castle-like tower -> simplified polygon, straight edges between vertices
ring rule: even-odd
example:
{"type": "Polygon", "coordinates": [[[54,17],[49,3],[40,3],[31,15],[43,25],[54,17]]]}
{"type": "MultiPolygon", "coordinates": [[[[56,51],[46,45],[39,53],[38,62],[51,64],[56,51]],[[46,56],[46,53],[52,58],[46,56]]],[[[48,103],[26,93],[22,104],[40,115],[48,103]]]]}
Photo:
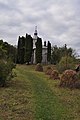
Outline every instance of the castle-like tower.
{"type": "Polygon", "coordinates": [[[35,45],[37,41],[38,36],[36,35],[38,35],[37,30],[37,26],[35,26],[35,30],[33,38],[33,49],[37,48],[36,47],[36,45],[35,45]]]}
{"type": "MultiPolygon", "coordinates": [[[[33,53],[32,60],[33,64],[36,64],[36,44],[38,36],[37,27],[36,25],[34,34],[33,39],[33,53]]],[[[43,42],[46,44],[42,45],[42,62],[43,64],[47,64],[47,49],[46,42],[43,42]]]]}

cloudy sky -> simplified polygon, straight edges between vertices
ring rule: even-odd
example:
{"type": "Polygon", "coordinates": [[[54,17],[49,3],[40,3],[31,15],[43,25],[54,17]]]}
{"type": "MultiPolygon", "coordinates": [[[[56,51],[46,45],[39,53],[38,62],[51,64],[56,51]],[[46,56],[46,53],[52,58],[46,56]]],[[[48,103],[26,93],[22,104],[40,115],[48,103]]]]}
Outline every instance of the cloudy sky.
{"type": "Polygon", "coordinates": [[[23,34],[23,36],[27,33],[33,35],[35,27],[36,26],[38,26],[38,34],[43,40],[44,41],[51,41],[52,45],[55,45],[62,46],[67,43],[68,47],[71,47],[76,50],[79,55],[80,53],[80,0],[0,0],[0,39],[2,39],[7,42],[14,45],[17,44],[17,40],[19,35],[22,36],[23,34]]]}

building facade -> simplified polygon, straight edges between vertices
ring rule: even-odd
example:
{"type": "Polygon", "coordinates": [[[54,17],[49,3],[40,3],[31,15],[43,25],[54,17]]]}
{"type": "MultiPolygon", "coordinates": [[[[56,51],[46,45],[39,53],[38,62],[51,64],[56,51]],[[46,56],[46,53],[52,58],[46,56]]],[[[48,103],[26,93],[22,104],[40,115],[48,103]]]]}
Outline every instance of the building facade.
{"type": "MultiPolygon", "coordinates": [[[[35,27],[35,30],[33,38],[33,51],[32,60],[33,64],[36,64],[36,44],[38,36],[37,29],[37,27],[35,27]]],[[[46,43],[45,41],[43,46],[42,44],[42,64],[47,64],[47,48],[46,43]]]]}

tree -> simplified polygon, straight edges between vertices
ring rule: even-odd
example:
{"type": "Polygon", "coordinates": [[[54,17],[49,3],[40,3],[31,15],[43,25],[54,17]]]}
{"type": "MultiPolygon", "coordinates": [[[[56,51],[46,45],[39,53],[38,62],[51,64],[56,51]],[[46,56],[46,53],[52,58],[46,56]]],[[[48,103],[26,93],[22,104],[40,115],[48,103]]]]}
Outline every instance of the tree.
{"type": "Polygon", "coordinates": [[[15,64],[13,63],[14,61],[12,58],[13,55],[13,59],[15,57],[13,53],[15,53],[15,49],[17,49],[15,47],[11,45],[6,42],[3,42],[3,40],[0,40],[0,86],[4,87],[6,85],[6,81],[9,80],[11,80],[12,76],[12,69],[15,68],[15,64]]]}
{"type": "Polygon", "coordinates": [[[51,63],[56,64],[60,61],[60,52],[58,47],[57,46],[56,44],[52,49],[51,62],[51,63]]]}
{"type": "Polygon", "coordinates": [[[22,37],[24,36],[20,37],[19,35],[18,43],[17,54],[17,63],[22,64],[26,63],[27,61],[28,65],[30,61],[31,62],[32,53],[33,47],[33,40],[31,36],[27,34],[26,33],[26,37],[22,37]]]}
{"type": "Polygon", "coordinates": [[[26,35],[25,48],[25,63],[26,61],[29,65],[29,62],[31,62],[32,53],[33,49],[33,40],[31,36],[27,34],[26,35]]]}
{"type": "Polygon", "coordinates": [[[0,46],[0,59],[7,59],[6,52],[7,54],[7,51],[3,49],[2,50],[2,46],[0,46]]]}
{"type": "Polygon", "coordinates": [[[14,46],[7,43],[8,42],[3,42],[3,40],[0,40],[0,58],[3,59],[10,59],[14,62],[15,62],[16,52],[16,47],[14,47],[14,46]]]}
{"type": "Polygon", "coordinates": [[[21,54],[21,64],[24,64],[25,60],[24,62],[25,50],[25,37],[22,36],[21,41],[21,49],[20,47],[21,54]]]}
{"type": "Polygon", "coordinates": [[[36,46],[36,63],[41,63],[42,59],[42,39],[38,37],[37,39],[36,46]]]}
{"type": "MultiPolygon", "coordinates": [[[[59,63],[59,61],[60,61],[62,57],[66,56],[69,56],[75,58],[74,53],[73,55],[74,52],[72,48],[67,48],[66,44],[62,47],[53,46],[52,50],[51,61],[54,65],[55,64],[59,63]]],[[[68,57],[66,57],[66,58],[67,58],[68,57]]],[[[67,62],[67,59],[66,60],[67,62]]]]}
{"type": "Polygon", "coordinates": [[[67,56],[69,57],[66,56],[64,57],[62,57],[60,61],[57,65],[57,68],[60,73],[61,73],[66,70],[69,69],[73,69],[71,70],[75,69],[75,62],[73,57],[67,56]],[[66,63],[66,58],[67,60],[67,66],[66,63]]]}
{"type": "Polygon", "coordinates": [[[50,62],[51,62],[51,44],[48,40],[47,51],[47,61],[50,62]]]}
{"type": "Polygon", "coordinates": [[[18,42],[17,55],[17,63],[23,64],[24,62],[25,50],[25,39],[22,35],[22,37],[19,36],[18,42]]]}

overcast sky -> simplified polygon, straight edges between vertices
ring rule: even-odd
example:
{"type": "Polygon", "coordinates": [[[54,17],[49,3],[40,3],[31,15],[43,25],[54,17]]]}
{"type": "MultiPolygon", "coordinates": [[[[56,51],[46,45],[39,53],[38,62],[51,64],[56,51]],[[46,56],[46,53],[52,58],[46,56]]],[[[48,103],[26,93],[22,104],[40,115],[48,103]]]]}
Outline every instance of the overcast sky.
{"type": "Polygon", "coordinates": [[[52,45],[55,45],[62,46],[67,43],[68,47],[72,47],[74,49],[80,54],[80,0],[0,0],[0,39],[2,39],[7,42],[14,45],[17,44],[17,40],[19,35],[22,36],[23,34],[23,36],[27,33],[33,36],[35,26],[38,26],[38,34],[43,40],[44,41],[51,41],[52,45]]]}

